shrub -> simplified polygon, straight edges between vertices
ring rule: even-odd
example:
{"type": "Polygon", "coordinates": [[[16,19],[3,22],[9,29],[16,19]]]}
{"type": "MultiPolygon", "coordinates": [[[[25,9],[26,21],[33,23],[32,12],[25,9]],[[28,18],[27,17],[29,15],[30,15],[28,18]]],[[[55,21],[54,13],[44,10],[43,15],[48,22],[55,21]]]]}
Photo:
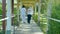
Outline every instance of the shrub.
{"type": "MultiPolygon", "coordinates": [[[[60,34],[60,22],[55,22],[57,21],[50,20],[49,23],[49,29],[47,34],[60,34]]],[[[52,8],[52,12],[51,17],[56,19],[60,20],[60,5],[56,5],[58,6],[53,6],[56,8],[52,8]]]]}

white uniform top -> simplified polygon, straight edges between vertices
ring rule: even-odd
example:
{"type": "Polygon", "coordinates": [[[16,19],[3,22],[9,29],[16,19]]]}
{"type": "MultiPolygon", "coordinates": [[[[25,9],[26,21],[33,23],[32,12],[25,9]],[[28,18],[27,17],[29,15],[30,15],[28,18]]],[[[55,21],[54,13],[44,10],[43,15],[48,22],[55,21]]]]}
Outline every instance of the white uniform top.
{"type": "Polygon", "coordinates": [[[32,15],[33,13],[33,9],[30,7],[27,12],[27,14],[28,14],[32,15]]]}
{"type": "Polygon", "coordinates": [[[26,8],[21,8],[20,11],[21,11],[21,15],[26,15],[26,8]]]}
{"type": "Polygon", "coordinates": [[[20,11],[22,21],[25,22],[26,20],[26,8],[21,8],[20,11]]]}

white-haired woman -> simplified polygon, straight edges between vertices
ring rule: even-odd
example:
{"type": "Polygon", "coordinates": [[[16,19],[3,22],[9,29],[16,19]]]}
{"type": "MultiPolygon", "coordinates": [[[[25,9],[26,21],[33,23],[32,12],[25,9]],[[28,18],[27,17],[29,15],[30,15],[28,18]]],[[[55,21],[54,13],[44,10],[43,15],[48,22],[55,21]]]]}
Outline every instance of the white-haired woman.
{"type": "Polygon", "coordinates": [[[31,7],[29,7],[27,11],[27,21],[30,25],[31,18],[33,14],[33,8],[31,7]]]}

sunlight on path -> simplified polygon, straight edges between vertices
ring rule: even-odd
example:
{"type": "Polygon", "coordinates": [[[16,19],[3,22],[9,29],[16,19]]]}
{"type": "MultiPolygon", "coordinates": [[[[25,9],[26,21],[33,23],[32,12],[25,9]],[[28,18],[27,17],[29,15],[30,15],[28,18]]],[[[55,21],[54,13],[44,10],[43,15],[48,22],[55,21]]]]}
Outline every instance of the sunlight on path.
{"type": "Polygon", "coordinates": [[[33,22],[33,19],[30,24],[26,23],[21,23],[20,26],[21,27],[19,27],[15,30],[15,34],[43,34],[43,31],[42,33],[39,27],[38,27],[36,23],[33,22]]]}

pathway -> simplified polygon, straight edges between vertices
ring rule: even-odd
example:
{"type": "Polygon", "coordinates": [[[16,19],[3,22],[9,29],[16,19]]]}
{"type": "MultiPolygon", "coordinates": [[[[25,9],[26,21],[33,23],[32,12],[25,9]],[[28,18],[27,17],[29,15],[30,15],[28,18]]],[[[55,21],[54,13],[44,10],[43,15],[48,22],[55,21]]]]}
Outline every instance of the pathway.
{"type": "Polygon", "coordinates": [[[43,34],[43,31],[42,33],[39,27],[38,27],[36,23],[32,20],[30,24],[26,23],[22,23],[19,25],[21,26],[16,29],[15,30],[15,34],[43,34]]]}

